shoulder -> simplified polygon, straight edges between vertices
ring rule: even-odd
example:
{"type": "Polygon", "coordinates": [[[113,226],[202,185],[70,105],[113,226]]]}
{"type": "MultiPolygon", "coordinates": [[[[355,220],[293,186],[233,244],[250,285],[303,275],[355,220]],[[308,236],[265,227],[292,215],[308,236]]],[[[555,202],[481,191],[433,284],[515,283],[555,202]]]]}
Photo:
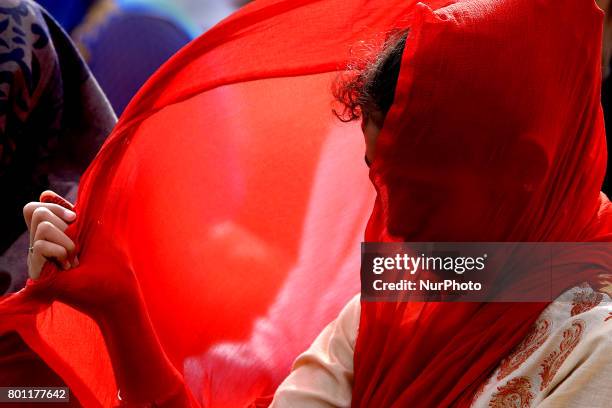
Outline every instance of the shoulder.
{"type": "Polygon", "coordinates": [[[585,383],[595,384],[612,376],[612,300],[607,294],[598,292],[587,285],[580,285],[563,293],[542,312],[529,333],[499,365],[487,382],[483,384],[476,396],[473,406],[494,406],[509,395],[515,395],[523,401],[536,405],[547,403],[552,406],[558,403],[571,401],[572,406],[587,397],[585,383]]]}
{"type": "Polygon", "coordinates": [[[271,407],[323,407],[338,406],[347,407],[351,406],[352,388],[354,347],[360,314],[360,305],[359,296],[354,296],[345,306],[334,321],[329,324],[319,335],[310,348],[300,355],[294,363],[291,374],[282,382],[275,394],[271,407]]]}
{"type": "Polygon", "coordinates": [[[609,379],[612,375],[612,300],[608,294],[596,291],[584,284],[567,292],[551,305],[551,311],[556,312],[560,318],[552,319],[551,344],[555,346],[547,352],[539,362],[538,374],[543,395],[542,407],[587,406],[607,406],[612,398],[612,389],[609,385],[609,379]]]}
{"type": "Polygon", "coordinates": [[[340,353],[344,354],[348,353],[352,354],[355,346],[359,324],[360,316],[360,295],[356,295],[346,304],[340,312],[337,318],[328,325],[319,335],[310,348],[302,355],[307,355],[312,352],[319,353],[323,351],[326,355],[331,354],[340,353]]]}
{"type": "Polygon", "coordinates": [[[545,310],[540,319],[550,322],[551,338],[559,344],[558,353],[567,354],[568,365],[564,369],[572,370],[593,356],[603,351],[609,352],[612,348],[612,300],[609,295],[595,290],[586,284],[567,290],[563,295],[562,295],[545,310]]]}
{"type": "Polygon", "coordinates": [[[361,308],[360,295],[358,294],[351,298],[347,303],[339,314],[338,319],[353,322],[358,325],[360,317],[361,308]]]}
{"type": "Polygon", "coordinates": [[[574,331],[579,335],[581,340],[587,339],[598,339],[602,341],[610,342],[612,338],[612,299],[608,294],[594,290],[587,283],[567,291],[555,300],[540,316],[540,320],[546,320],[550,322],[552,326],[551,328],[554,333],[562,336],[569,328],[574,327],[574,331]]]}
{"type": "Polygon", "coordinates": [[[586,283],[568,290],[551,303],[541,315],[533,329],[540,334],[543,341],[540,347],[534,355],[538,357],[537,372],[540,391],[546,393],[552,392],[557,386],[571,375],[581,366],[589,365],[591,369],[597,366],[612,364],[612,358],[601,359],[603,353],[612,356],[612,300],[608,294],[597,291],[586,283]]]}

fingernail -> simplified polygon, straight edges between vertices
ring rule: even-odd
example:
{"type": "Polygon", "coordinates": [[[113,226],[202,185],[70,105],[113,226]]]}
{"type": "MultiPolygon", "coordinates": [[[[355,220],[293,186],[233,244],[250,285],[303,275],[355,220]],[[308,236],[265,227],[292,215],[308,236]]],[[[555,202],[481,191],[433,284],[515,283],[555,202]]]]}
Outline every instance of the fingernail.
{"type": "Polygon", "coordinates": [[[79,266],[79,262],[78,257],[75,256],[74,260],[73,261],[73,265],[74,267],[78,267],[79,266]]]}
{"type": "Polygon", "coordinates": [[[71,264],[67,261],[63,262],[62,266],[64,270],[67,270],[71,268],[71,264]]]}
{"type": "Polygon", "coordinates": [[[76,213],[70,210],[65,210],[64,212],[64,216],[66,220],[70,221],[75,219],[76,217],[76,213]]]}

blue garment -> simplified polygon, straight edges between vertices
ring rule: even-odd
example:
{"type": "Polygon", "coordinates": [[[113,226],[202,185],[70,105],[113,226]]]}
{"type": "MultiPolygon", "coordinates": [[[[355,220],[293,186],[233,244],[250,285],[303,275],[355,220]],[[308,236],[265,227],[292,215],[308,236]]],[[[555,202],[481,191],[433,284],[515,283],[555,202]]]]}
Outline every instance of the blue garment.
{"type": "Polygon", "coordinates": [[[190,35],[184,31],[173,22],[165,19],[136,12],[122,12],[112,15],[105,24],[89,38],[84,38],[82,42],[86,49],[89,56],[88,61],[91,70],[109,99],[115,111],[120,115],[131,99],[149,77],[166,61],[177,51],[192,39],[190,35]]]}
{"type": "MultiPolygon", "coordinates": [[[[81,34],[79,40],[80,44],[86,51],[88,64],[117,113],[121,114],[131,99],[149,77],[176,52],[202,32],[201,22],[197,22],[187,13],[188,9],[181,7],[181,1],[173,2],[166,0],[115,0],[115,9],[110,12],[102,23],[81,34]]],[[[216,6],[227,8],[220,1],[216,6]]],[[[202,1],[201,5],[204,9],[206,1],[202,1]]]]}
{"type": "Polygon", "coordinates": [[[53,16],[67,32],[71,32],[84,18],[89,8],[94,2],[94,0],[38,0],[36,1],[53,16]]]}

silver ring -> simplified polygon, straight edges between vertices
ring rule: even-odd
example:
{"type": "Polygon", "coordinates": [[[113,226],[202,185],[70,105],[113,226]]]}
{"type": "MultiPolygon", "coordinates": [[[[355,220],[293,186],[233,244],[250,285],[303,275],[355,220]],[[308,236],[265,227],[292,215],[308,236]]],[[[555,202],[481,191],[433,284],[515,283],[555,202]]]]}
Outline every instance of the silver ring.
{"type": "Polygon", "coordinates": [[[28,250],[30,254],[33,254],[34,252],[34,247],[33,245],[29,247],[28,250]]]}

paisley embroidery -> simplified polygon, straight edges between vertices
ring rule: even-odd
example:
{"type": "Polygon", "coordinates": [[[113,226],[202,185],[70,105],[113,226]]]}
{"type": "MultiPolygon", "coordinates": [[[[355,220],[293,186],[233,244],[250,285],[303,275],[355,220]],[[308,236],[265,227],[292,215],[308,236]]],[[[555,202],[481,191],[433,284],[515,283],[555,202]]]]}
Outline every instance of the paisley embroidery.
{"type": "Polygon", "coordinates": [[[497,380],[503,379],[515,370],[529,358],[549,337],[551,329],[551,324],[549,320],[544,319],[535,323],[532,329],[519,345],[511,353],[511,354],[502,360],[499,367],[499,371],[497,375],[497,380]]]}
{"type": "Polygon", "coordinates": [[[554,377],[563,363],[579,342],[581,339],[586,326],[585,320],[578,319],[573,321],[570,327],[563,332],[563,338],[560,344],[559,349],[554,351],[549,354],[541,365],[540,376],[542,381],[540,388],[541,391],[545,389],[552,381],[554,377]]]}
{"type": "Polygon", "coordinates": [[[581,290],[575,293],[572,301],[571,316],[574,316],[583,313],[592,309],[601,303],[603,299],[603,294],[598,292],[593,291],[589,286],[588,290],[581,290]]]}
{"type": "Polygon", "coordinates": [[[529,408],[533,400],[534,396],[531,390],[531,383],[528,377],[518,377],[513,379],[503,386],[498,387],[495,393],[489,403],[489,408],[529,408]]]}

